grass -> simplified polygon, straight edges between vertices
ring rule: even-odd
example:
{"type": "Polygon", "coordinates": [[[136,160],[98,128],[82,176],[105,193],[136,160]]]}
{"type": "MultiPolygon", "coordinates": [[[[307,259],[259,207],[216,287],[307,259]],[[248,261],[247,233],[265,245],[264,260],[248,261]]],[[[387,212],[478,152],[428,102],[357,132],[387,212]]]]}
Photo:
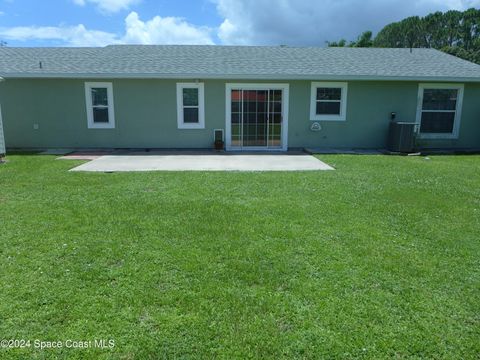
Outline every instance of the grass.
{"type": "Polygon", "coordinates": [[[480,156],[391,157],[383,156],[320,156],[338,170],[329,172],[212,173],[71,173],[66,171],[81,161],[54,161],[54,157],[16,155],[0,168],[0,339],[31,339],[31,348],[0,349],[0,358],[97,358],[110,359],[201,358],[424,358],[472,359],[480,357],[480,156]],[[50,341],[114,339],[114,348],[61,349],[36,349],[33,340],[50,341]]]}

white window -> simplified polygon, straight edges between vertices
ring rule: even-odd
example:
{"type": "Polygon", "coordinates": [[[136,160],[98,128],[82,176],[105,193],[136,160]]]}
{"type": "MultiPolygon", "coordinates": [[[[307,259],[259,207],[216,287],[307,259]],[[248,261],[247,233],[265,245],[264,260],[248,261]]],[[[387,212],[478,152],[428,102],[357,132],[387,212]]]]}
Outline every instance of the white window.
{"type": "Polygon", "coordinates": [[[416,121],[420,126],[419,137],[429,139],[452,139],[458,137],[462,106],[464,85],[462,84],[420,84],[419,89],[417,115],[416,121]]]}
{"type": "Polygon", "coordinates": [[[312,82],[311,87],[310,119],[310,120],[315,121],[323,120],[330,121],[346,121],[346,109],[348,84],[344,82],[312,82]]]}
{"type": "Polygon", "coordinates": [[[177,121],[179,129],[202,129],[205,127],[204,114],[204,83],[177,83],[177,121]]]}
{"type": "Polygon", "coordinates": [[[115,127],[114,113],[113,92],[112,83],[100,82],[86,82],[85,86],[86,104],[87,110],[88,128],[97,129],[111,129],[115,127]]]}

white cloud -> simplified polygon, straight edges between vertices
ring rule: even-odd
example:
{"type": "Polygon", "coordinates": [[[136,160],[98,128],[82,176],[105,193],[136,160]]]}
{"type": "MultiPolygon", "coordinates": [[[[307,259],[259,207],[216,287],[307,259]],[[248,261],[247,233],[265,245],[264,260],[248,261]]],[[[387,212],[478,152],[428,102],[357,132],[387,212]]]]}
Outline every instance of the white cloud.
{"type": "Polygon", "coordinates": [[[30,40],[39,40],[58,41],[60,45],[75,46],[103,46],[111,44],[119,44],[123,43],[136,44],[214,44],[211,35],[211,29],[204,27],[197,27],[188,23],[183,18],[156,16],[150,20],[144,22],[139,17],[137,13],[132,12],[125,18],[125,34],[116,34],[108,32],[87,29],[83,24],[72,26],[32,26],[5,28],[0,28],[0,38],[7,40],[25,41],[30,40]]]}
{"type": "Polygon", "coordinates": [[[126,33],[122,41],[128,43],[153,44],[214,44],[210,35],[211,29],[204,27],[197,27],[186,22],[184,19],[176,17],[163,17],[157,16],[145,22],[141,20],[136,12],[131,12],[125,20],[126,28],[126,33]]]}
{"type": "Polygon", "coordinates": [[[129,9],[133,5],[138,4],[141,0],[73,0],[74,3],[80,6],[84,6],[88,3],[94,4],[101,12],[108,13],[115,13],[121,10],[125,10],[129,9]]]}
{"type": "Polygon", "coordinates": [[[352,40],[365,30],[377,31],[390,22],[397,21],[412,15],[425,15],[432,11],[456,9],[462,10],[467,8],[480,6],[480,0],[341,0],[313,0],[212,0],[217,6],[217,11],[224,19],[218,30],[218,37],[223,44],[295,45],[318,45],[323,46],[327,40],[337,40],[341,38],[352,40]]]}
{"type": "Polygon", "coordinates": [[[102,46],[118,42],[117,41],[115,35],[107,32],[92,30],[88,30],[82,24],[75,26],[60,26],[56,27],[50,26],[46,26],[40,27],[36,26],[16,27],[0,29],[0,37],[7,40],[27,41],[28,40],[42,40],[57,41],[64,45],[75,46],[102,46]]]}

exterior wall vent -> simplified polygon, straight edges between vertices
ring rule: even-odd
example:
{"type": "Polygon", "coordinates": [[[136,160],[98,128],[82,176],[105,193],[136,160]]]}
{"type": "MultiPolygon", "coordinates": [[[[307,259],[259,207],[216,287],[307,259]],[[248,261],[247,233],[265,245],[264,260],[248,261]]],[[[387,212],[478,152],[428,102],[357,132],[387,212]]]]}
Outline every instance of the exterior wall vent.
{"type": "Polygon", "coordinates": [[[214,142],[220,142],[218,141],[224,142],[224,133],[223,129],[215,129],[214,132],[214,142]]]}

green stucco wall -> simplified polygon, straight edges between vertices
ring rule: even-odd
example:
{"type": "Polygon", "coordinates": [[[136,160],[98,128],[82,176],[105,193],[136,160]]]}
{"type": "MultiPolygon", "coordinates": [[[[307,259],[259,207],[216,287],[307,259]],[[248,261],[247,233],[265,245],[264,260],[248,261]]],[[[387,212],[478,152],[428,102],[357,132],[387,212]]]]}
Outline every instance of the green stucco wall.
{"type": "MultiPolygon", "coordinates": [[[[84,82],[99,80],[8,79],[0,85],[0,102],[3,114],[6,147],[17,148],[113,148],[212,148],[213,129],[225,127],[225,82],[252,83],[251,80],[240,81],[205,80],[205,129],[177,129],[176,108],[176,83],[185,80],[100,80],[113,83],[116,129],[87,129],[84,82]],[[38,124],[38,129],[34,129],[34,124],[38,124]]],[[[290,81],[288,144],[290,148],[307,147],[330,148],[385,148],[391,111],[396,112],[398,121],[415,121],[418,90],[418,82],[376,82],[352,81],[348,83],[347,121],[341,122],[321,121],[322,132],[311,132],[309,116],[311,81],[290,81]]],[[[455,140],[431,140],[421,142],[424,147],[445,148],[480,148],[480,84],[465,84],[465,89],[459,138],[455,140]]]]}

